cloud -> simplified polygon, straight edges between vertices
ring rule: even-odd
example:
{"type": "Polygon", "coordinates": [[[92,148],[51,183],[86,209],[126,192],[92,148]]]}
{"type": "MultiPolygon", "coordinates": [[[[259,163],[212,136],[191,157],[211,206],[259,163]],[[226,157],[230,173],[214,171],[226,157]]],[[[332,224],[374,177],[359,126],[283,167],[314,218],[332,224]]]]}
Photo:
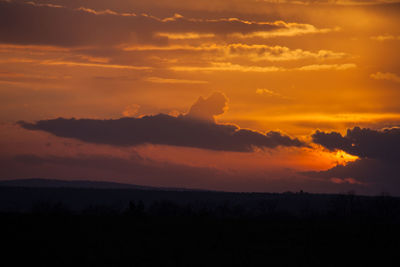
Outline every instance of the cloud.
{"type": "Polygon", "coordinates": [[[199,71],[203,71],[207,72],[212,71],[226,71],[249,72],[261,72],[259,73],[268,72],[296,71],[310,71],[333,70],[346,70],[356,68],[356,65],[351,63],[341,64],[320,64],[308,65],[300,67],[294,68],[288,68],[273,66],[261,66],[233,64],[229,62],[211,62],[209,66],[175,66],[170,68],[171,70],[178,71],[194,72],[199,71]]]}
{"type": "Polygon", "coordinates": [[[354,68],[356,68],[356,65],[352,63],[347,63],[345,64],[318,64],[303,66],[295,69],[295,70],[304,71],[309,71],[328,70],[346,70],[354,68]]]}
{"type": "Polygon", "coordinates": [[[320,50],[316,52],[313,52],[300,49],[291,49],[287,47],[282,46],[256,45],[250,45],[238,43],[234,44],[229,44],[219,49],[224,51],[226,57],[233,57],[244,56],[251,59],[253,61],[285,61],[307,59],[316,59],[320,60],[331,59],[337,59],[346,57],[348,55],[345,53],[335,52],[327,50],[320,50]]]}
{"type": "Polygon", "coordinates": [[[192,119],[210,121],[214,121],[214,117],[222,114],[226,111],[228,99],[225,95],[219,92],[216,92],[207,98],[200,97],[192,106],[189,111],[185,116],[192,119]]]}
{"type": "Polygon", "coordinates": [[[398,83],[400,83],[400,76],[396,74],[387,72],[386,73],[378,72],[373,74],[372,74],[369,76],[373,79],[378,80],[385,80],[392,81],[398,83]]]}
{"type": "Polygon", "coordinates": [[[119,146],[135,146],[145,144],[155,144],[198,148],[225,151],[250,152],[257,148],[274,148],[280,146],[288,146],[300,147],[306,145],[301,141],[276,131],[272,131],[265,134],[247,129],[241,129],[235,125],[215,123],[214,117],[221,114],[225,111],[227,99],[222,93],[215,93],[207,98],[201,97],[193,104],[188,113],[177,117],[164,114],[160,114],[153,116],[146,116],[139,118],[125,118],[105,120],[89,119],[68,119],[62,118],[39,121],[35,123],[19,122],[19,125],[28,130],[38,130],[47,132],[60,137],[72,138],[91,143],[119,146]]]}
{"type": "Polygon", "coordinates": [[[353,184],[363,185],[363,183],[358,181],[353,178],[331,178],[331,181],[334,183],[338,184],[342,184],[346,183],[354,185],[353,184]]]}
{"type": "Polygon", "coordinates": [[[175,33],[170,33],[163,32],[159,33],[156,33],[156,36],[165,37],[171,40],[181,40],[194,39],[211,38],[215,37],[215,35],[211,33],[205,33],[201,34],[194,32],[175,33]]]}
{"type": "Polygon", "coordinates": [[[0,42],[14,44],[37,45],[50,45],[66,47],[81,46],[108,46],[126,43],[139,43],[166,44],[169,36],[158,36],[159,33],[177,34],[184,38],[208,35],[225,35],[234,33],[247,34],[254,32],[267,32],[282,29],[292,29],[294,25],[283,22],[266,22],[248,21],[235,18],[201,19],[187,18],[177,14],[172,17],[164,18],[159,18],[148,14],[120,13],[110,10],[98,11],[88,8],[69,8],[61,6],[43,5],[0,1],[0,42]]]}
{"type": "Polygon", "coordinates": [[[343,136],[339,133],[335,132],[326,133],[318,131],[312,135],[313,142],[322,146],[331,151],[341,150],[352,155],[360,157],[356,161],[348,163],[345,165],[338,165],[328,170],[316,172],[306,172],[305,174],[311,177],[324,178],[329,179],[334,183],[364,184],[381,191],[388,191],[398,194],[400,193],[400,164],[400,128],[390,128],[381,130],[363,129],[357,127],[347,130],[347,134],[343,136]]]}
{"type": "MultiPolygon", "coordinates": [[[[86,3],[96,7],[83,7],[69,1],[57,1],[61,4],[40,3],[19,1],[0,1],[0,43],[27,45],[45,45],[65,47],[113,46],[124,44],[147,44],[164,45],[168,44],[168,40],[193,40],[206,38],[227,37],[237,37],[241,38],[258,37],[266,38],[284,36],[293,36],[318,33],[327,33],[338,29],[320,29],[310,24],[280,21],[255,21],[229,17],[223,18],[204,19],[187,17],[177,14],[171,17],[160,18],[146,13],[137,14],[132,12],[132,8],[125,9],[111,2],[103,3],[86,3]],[[118,12],[105,7],[115,8],[118,12]]],[[[151,8],[158,7],[159,3],[146,3],[151,8]]]]}
{"type": "MultiPolygon", "coordinates": [[[[57,4],[74,8],[78,8],[84,5],[100,13],[108,8],[116,10],[122,10],[131,12],[131,10],[140,11],[147,10],[151,7],[156,7],[169,11],[178,9],[203,11],[216,11],[220,12],[228,10],[235,12],[245,11],[248,12],[264,12],[269,9],[282,5],[286,8],[293,4],[297,10],[301,6],[309,7],[341,5],[346,6],[377,5],[382,5],[400,2],[399,0],[233,0],[203,0],[200,2],[193,0],[149,0],[145,1],[117,0],[111,2],[104,0],[59,0],[51,2],[57,2],[57,4]]],[[[35,0],[38,4],[36,5],[48,5],[49,0],[35,0]]],[[[17,2],[27,2],[24,0],[13,0],[17,2]]]]}
{"type": "Polygon", "coordinates": [[[145,81],[153,83],[166,84],[205,84],[209,83],[207,81],[195,80],[177,79],[170,78],[152,77],[148,77],[144,79],[145,81]]]}
{"type": "Polygon", "coordinates": [[[171,70],[178,71],[192,72],[203,71],[207,72],[212,71],[229,71],[250,72],[271,72],[284,71],[285,69],[280,67],[272,66],[263,67],[259,66],[246,66],[237,64],[233,64],[229,62],[211,62],[209,66],[175,66],[170,68],[171,70]]]}
{"type": "Polygon", "coordinates": [[[313,5],[311,4],[318,5],[322,4],[331,5],[336,5],[353,6],[374,5],[379,5],[395,3],[399,3],[400,1],[398,0],[263,0],[263,2],[268,3],[292,4],[299,5],[313,5]]]}
{"type": "Polygon", "coordinates": [[[127,117],[131,117],[136,116],[139,111],[140,107],[141,106],[136,104],[133,104],[126,106],[123,112],[122,113],[123,116],[127,117]]]}
{"type": "Polygon", "coordinates": [[[304,172],[303,174],[311,178],[324,179],[336,184],[341,183],[356,186],[362,185],[365,188],[369,188],[368,190],[372,193],[377,194],[383,192],[389,192],[398,195],[400,194],[400,180],[399,178],[400,168],[397,164],[375,159],[368,159],[364,158],[353,162],[351,162],[345,165],[338,165],[328,170],[320,171],[304,172]]]}
{"type": "Polygon", "coordinates": [[[371,38],[372,40],[381,41],[396,40],[400,40],[400,36],[390,35],[379,35],[377,36],[372,36],[371,38]]]}
{"type": "Polygon", "coordinates": [[[355,128],[347,130],[347,134],[343,137],[340,133],[334,132],[328,133],[317,131],[312,136],[313,142],[322,146],[330,150],[342,150],[349,154],[357,156],[361,158],[378,159],[388,161],[400,161],[400,128],[389,128],[381,131],[356,127],[355,128]]]}
{"type": "Polygon", "coordinates": [[[107,15],[124,16],[134,16],[132,17],[138,16],[134,13],[119,13],[109,9],[104,10],[100,10],[100,11],[89,8],[83,7],[80,7],[75,9],[75,10],[80,11],[82,11],[97,15],[107,15]]]}
{"type": "Polygon", "coordinates": [[[256,94],[261,95],[266,95],[276,97],[283,98],[287,98],[282,95],[274,91],[267,89],[263,88],[260,88],[256,89],[256,94]]]}
{"type": "Polygon", "coordinates": [[[314,26],[315,25],[296,23],[287,23],[282,21],[278,21],[274,23],[277,25],[283,26],[282,28],[275,31],[255,31],[248,33],[234,33],[230,35],[231,37],[248,39],[246,38],[265,38],[284,37],[288,37],[299,36],[307,34],[316,34],[327,33],[341,30],[337,27],[332,29],[329,28],[319,29],[314,26]]]}
{"type": "Polygon", "coordinates": [[[324,60],[346,58],[348,54],[341,52],[336,52],[328,50],[319,50],[315,52],[299,49],[293,49],[283,46],[275,45],[275,46],[256,44],[248,44],[240,43],[224,44],[210,43],[212,44],[190,45],[179,45],[175,44],[167,46],[158,46],[140,45],[123,47],[123,51],[143,51],[160,52],[164,51],[185,52],[194,52],[213,53],[219,58],[223,59],[230,58],[241,58],[255,62],[264,61],[281,61],[302,60],[309,59],[324,60]]]}
{"type": "Polygon", "coordinates": [[[146,66],[121,65],[115,64],[105,64],[99,63],[81,62],[70,61],[54,60],[40,60],[24,58],[12,58],[10,59],[0,60],[0,63],[24,63],[37,64],[49,66],[58,66],[81,67],[98,68],[113,69],[118,69],[141,70],[149,70],[153,68],[146,66]]]}

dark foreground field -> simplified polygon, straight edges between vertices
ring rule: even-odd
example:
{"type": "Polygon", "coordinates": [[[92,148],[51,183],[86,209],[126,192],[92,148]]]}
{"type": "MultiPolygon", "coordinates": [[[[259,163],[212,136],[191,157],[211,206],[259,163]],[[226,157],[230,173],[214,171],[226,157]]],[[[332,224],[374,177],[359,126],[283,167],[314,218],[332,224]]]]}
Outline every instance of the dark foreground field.
{"type": "Polygon", "coordinates": [[[372,197],[360,197],[352,195],[317,195],[301,193],[273,194],[248,194],[189,191],[184,192],[128,189],[100,189],[0,187],[0,195],[1,256],[2,266],[178,266],[399,266],[400,230],[400,199],[386,196],[372,197]]]}

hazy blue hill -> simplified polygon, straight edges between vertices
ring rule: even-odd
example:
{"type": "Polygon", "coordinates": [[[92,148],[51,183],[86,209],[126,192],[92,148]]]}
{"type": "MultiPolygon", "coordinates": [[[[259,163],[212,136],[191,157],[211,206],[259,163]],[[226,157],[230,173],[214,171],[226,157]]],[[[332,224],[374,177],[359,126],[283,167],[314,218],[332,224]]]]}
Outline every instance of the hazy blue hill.
{"type": "Polygon", "coordinates": [[[0,181],[0,186],[21,187],[26,187],[49,188],[87,188],[110,189],[132,189],[149,190],[160,189],[155,187],[143,186],[128,184],[119,183],[111,182],[104,182],[84,180],[71,181],[51,179],[32,178],[26,179],[10,180],[0,181]]]}
{"type": "Polygon", "coordinates": [[[158,187],[146,186],[130,184],[111,182],[94,181],[86,180],[80,180],[70,181],[54,179],[32,178],[27,179],[23,179],[9,180],[0,181],[0,186],[10,187],[47,188],[83,188],[106,189],[127,189],[150,190],[157,190],[180,191],[204,191],[206,190],[190,189],[182,188],[158,187]]]}

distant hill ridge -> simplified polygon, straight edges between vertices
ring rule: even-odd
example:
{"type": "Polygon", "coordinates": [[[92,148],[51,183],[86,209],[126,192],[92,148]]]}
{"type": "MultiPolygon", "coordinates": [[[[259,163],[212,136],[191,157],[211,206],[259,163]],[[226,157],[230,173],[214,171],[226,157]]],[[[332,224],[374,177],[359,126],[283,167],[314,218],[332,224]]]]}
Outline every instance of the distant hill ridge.
{"type": "Polygon", "coordinates": [[[52,179],[32,178],[27,179],[21,179],[0,181],[0,186],[11,187],[21,187],[44,188],[81,188],[104,189],[133,189],[142,190],[181,191],[201,191],[196,189],[174,188],[162,187],[157,187],[137,185],[112,182],[95,181],[85,180],[76,180],[72,181],[52,179]]]}

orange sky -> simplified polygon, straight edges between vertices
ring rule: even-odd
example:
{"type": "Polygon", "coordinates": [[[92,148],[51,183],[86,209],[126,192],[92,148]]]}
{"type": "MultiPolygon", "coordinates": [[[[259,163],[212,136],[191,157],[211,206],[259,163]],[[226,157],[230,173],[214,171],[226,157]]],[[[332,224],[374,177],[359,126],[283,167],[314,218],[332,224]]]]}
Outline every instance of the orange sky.
{"type": "MultiPolygon", "coordinates": [[[[308,176],[303,172],[323,171],[356,159],[358,155],[326,149],[313,142],[311,136],[317,129],[327,132],[335,131],[345,135],[347,129],[357,126],[377,130],[400,125],[400,28],[400,2],[395,0],[290,1],[223,0],[203,1],[180,0],[162,1],[94,1],[40,0],[34,1],[0,1],[0,158],[9,170],[0,172],[0,179],[36,177],[50,178],[108,180],[149,185],[192,187],[240,191],[269,191],[306,190],[320,192],[334,192],[355,189],[361,192],[376,193],[392,186],[383,184],[345,182],[348,177],[321,178],[308,176]],[[58,118],[117,119],[124,117],[142,118],[147,115],[168,114],[173,117],[185,116],[200,96],[206,99],[217,92],[227,97],[223,112],[209,113],[214,124],[233,124],[237,127],[265,133],[273,130],[305,143],[301,147],[281,145],[244,151],[221,151],[195,146],[185,146],[159,142],[117,147],[111,144],[91,142],[43,131],[32,131],[16,125],[17,121],[33,122],[58,118]],[[134,161],[142,167],[131,169],[111,164],[107,170],[99,171],[94,165],[76,164],[83,157],[99,160],[115,159],[134,161]],[[162,174],[171,170],[174,178],[162,174]],[[30,161],[27,154],[42,162],[30,161]],[[207,178],[195,177],[203,173],[207,178]],[[161,170],[153,173],[148,168],[161,170]]],[[[219,108],[209,103],[204,109],[219,108]]]]}

